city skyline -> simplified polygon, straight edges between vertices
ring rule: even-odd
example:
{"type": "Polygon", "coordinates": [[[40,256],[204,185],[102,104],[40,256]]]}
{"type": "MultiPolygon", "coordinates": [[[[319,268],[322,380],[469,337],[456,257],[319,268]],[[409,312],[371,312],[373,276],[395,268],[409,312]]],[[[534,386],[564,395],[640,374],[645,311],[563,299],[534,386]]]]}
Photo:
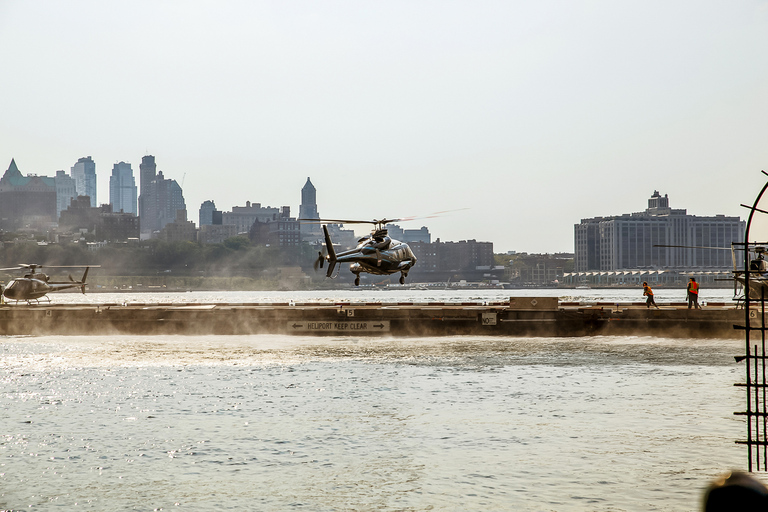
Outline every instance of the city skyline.
{"type": "MultiPolygon", "coordinates": [[[[322,216],[346,218],[408,217],[461,208],[467,209],[429,220],[429,231],[445,240],[493,240],[496,251],[572,252],[574,224],[581,219],[639,210],[652,190],[662,190],[693,215],[748,216],[746,208],[765,182],[768,99],[764,94],[768,65],[761,52],[768,44],[768,2],[755,0],[730,5],[713,2],[651,2],[638,5],[595,2],[386,3],[230,2],[215,6],[203,3],[107,5],[77,0],[67,4],[8,1],[0,5],[0,64],[9,78],[1,84],[4,118],[0,123],[0,161],[16,161],[22,172],[51,176],[89,154],[97,164],[99,204],[107,201],[109,169],[121,160],[137,167],[143,155],[157,155],[159,171],[182,184],[189,211],[211,198],[222,211],[250,200],[298,209],[300,187],[311,175],[322,216]]],[[[762,219],[756,237],[768,238],[762,219]]]]}

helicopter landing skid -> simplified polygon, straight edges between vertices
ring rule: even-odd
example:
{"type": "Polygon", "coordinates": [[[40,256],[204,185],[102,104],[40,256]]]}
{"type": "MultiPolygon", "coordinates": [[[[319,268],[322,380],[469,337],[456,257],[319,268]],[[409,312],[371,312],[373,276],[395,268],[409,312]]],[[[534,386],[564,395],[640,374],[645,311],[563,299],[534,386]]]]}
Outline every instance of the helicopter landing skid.
{"type": "MultiPolygon", "coordinates": [[[[18,305],[19,302],[26,302],[27,305],[41,305],[41,299],[45,299],[45,303],[51,304],[51,299],[46,296],[40,298],[34,299],[14,299],[13,305],[18,305]]],[[[10,304],[10,300],[6,299],[6,303],[10,304]]]]}

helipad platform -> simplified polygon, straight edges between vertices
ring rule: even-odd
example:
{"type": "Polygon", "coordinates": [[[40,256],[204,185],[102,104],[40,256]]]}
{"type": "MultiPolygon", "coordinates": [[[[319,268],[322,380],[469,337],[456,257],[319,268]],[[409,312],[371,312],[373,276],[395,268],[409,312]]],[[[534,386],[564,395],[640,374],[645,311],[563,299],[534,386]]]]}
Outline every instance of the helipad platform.
{"type": "Polygon", "coordinates": [[[109,303],[94,305],[0,305],[0,335],[97,335],[120,334],[234,335],[253,334],[428,336],[477,335],[569,337],[595,335],[646,335],[670,337],[738,338],[744,335],[733,326],[745,323],[745,312],[733,303],[709,303],[700,310],[689,310],[685,303],[660,303],[660,309],[647,309],[644,303],[583,303],[561,302],[551,297],[513,297],[504,302],[420,303],[327,302],[307,303],[173,303],[163,304],[141,303],[109,303]]]}

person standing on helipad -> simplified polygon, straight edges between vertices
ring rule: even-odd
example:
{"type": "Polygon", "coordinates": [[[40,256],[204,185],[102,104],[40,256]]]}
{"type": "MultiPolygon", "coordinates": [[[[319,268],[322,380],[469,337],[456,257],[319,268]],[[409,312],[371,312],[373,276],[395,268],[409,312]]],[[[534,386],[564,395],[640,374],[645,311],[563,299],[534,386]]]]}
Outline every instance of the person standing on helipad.
{"type": "Polygon", "coordinates": [[[691,277],[688,284],[687,288],[688,302],[688,310],[693,306],[697,309],[702,309],[698,303],[698,298],[699,286],[695,279],[696,278],[691,277]]]}
{"type": "Polygon", "coordinates": [[[654,295],[652,290],[647,282],[643,282],[643,295],[647,297],[646,302],[647,307],[649,310],[652,305],[658,309],[660,309],[656,304],[654,299],[654,295]]]}

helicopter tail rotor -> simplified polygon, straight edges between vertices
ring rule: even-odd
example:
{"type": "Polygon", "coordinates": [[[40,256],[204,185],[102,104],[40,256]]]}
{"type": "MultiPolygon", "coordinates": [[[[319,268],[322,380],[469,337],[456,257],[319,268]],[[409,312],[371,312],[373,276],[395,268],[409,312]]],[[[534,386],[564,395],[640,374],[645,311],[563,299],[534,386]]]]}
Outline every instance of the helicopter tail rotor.
{"type": "Polygon", "coordinates": [[[318,257],[315,261],[313,266],[315,271],[319,270],[318,269],[318,268],[322,269],[324,265],[325,258],[322,253],[323,252],[318,252],[318,257]]]}

